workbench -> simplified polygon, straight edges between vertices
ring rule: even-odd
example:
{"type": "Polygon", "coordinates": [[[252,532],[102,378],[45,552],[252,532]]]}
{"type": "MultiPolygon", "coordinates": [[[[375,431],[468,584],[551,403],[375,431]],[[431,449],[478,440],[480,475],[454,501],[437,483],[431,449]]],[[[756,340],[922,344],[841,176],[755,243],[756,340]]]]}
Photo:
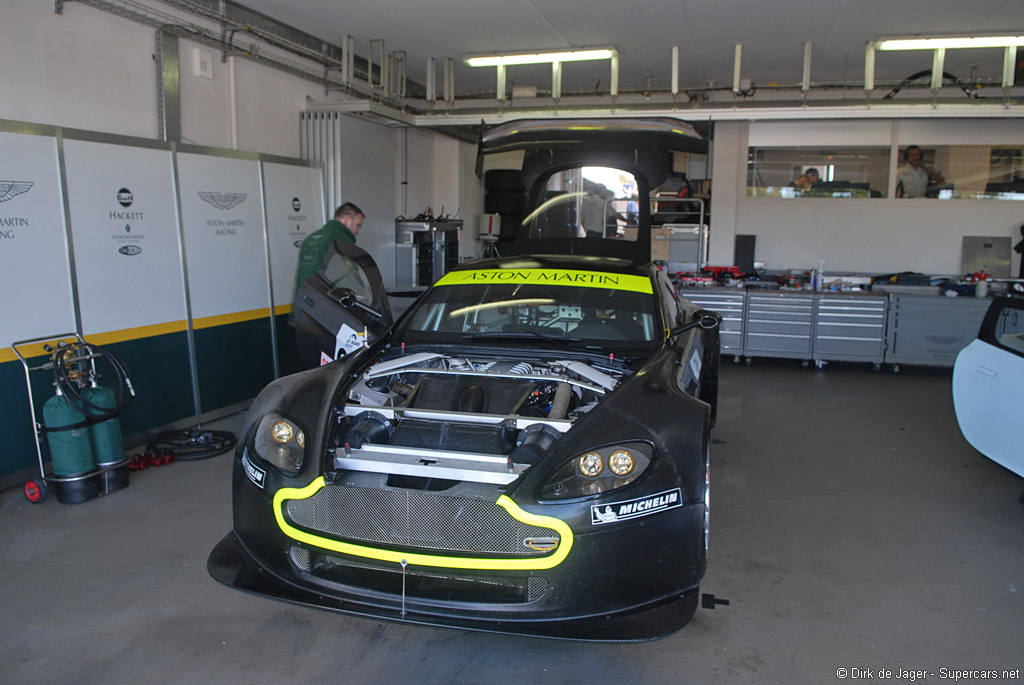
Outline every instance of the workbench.
{"type": "Polygon", "coordinates": [[[754,357],[792,358],[822,368],[830,361],[868,362],[877,372],[883,364],[892,364],[895,372],[903,364],[952,367],[958,352],[975,338],[990,301],[986,298],[939,296],[937,290],[922,294],[883,292],[819,292],[783,289],[747,289],[732,287],[684,287],[677,290],[678,294],[701,307],[721,314],[723,318],[720,334],[722,355],[732,355],[735,363],[745,360],[749,364],[754,357]]]}

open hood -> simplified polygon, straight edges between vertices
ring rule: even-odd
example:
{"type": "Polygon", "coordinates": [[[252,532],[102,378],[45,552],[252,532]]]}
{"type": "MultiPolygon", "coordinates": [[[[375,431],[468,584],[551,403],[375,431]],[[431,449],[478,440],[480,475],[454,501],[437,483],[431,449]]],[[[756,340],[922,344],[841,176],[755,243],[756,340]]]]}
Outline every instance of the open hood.
{"type": "Polygon", "coordinates": [[[524,150],[525,155],[520,175],[526,194],[523,217],[502,216],[518,223],[514,250],[516,254],[569,254],[624,258],[637,262],[649,262],[651,246],[649,194],[663,183],[672,166],[672,151],[707,153],[707,141],[687,122],[666,118],[629,118],[623,119],[516,120],[482,131],[479,145],[477,169],[479,174],[485,154],[524,150]]]}

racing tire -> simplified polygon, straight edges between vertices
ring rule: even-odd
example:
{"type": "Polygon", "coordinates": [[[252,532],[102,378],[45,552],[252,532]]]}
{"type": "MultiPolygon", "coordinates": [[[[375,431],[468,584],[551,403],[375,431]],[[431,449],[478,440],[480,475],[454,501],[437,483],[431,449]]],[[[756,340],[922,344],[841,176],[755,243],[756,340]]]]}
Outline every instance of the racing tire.
{"type": "Polygon", "coordinates": [[[44,480],[32,478],[25,482],[24,487],[24,494],[29,501],[35,504],[41,503],[46,499],[47,493],[47,487],[44,480]]]}
{"type": "Polygon", "coordinates": [[[525,207],[525,198],[523,193],[487,193],[485,197],[484,208],[485,213],[491,214],[510,215],[519,215],[523,214],[525,207]]]}
{"type": "Polygon", "coordinates": [[[489,193],[523,193],[524,187],[521,178],[521,171],[514,169],[492,169],[485,172],[484,179],[485,190],[489,193]]]}

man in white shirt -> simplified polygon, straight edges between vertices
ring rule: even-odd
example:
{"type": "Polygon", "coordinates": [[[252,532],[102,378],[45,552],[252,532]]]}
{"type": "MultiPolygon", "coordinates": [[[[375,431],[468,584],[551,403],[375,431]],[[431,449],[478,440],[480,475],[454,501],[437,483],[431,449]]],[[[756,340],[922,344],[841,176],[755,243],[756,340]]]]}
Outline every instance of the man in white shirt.
{"type": "Polygon", "coordinates": [[[915,145],[911,145],[904,151],[904,159],[908,164],[897,171],[897,184],[895,194],[896,198],[922,198],[926,196],[928,186],[932,183],[941,183],[943,179],[932,174],[931,170],[921,165],[922,153],[921,149],[915,145]]]}

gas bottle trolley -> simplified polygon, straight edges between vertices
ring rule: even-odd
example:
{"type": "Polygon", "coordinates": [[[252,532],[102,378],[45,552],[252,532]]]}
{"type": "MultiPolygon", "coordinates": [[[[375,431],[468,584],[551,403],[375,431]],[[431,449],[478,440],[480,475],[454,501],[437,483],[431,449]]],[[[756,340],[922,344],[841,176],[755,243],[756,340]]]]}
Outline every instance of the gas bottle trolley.
{"type": "Polygon", "coordinates": [[[129,460],[125,455],[117,415],[135,393],[128,371],[117,357],[97,346],[89,343],[78,333],[66,333],[14,342],[10,346],[24,367],[30,411],[34,427],[34,433],[40,476],[24,482],[24,493],[29,502],[38,503],[45,499],[51,485],[61,503],[76,503],[111,493],[128,485],[129,460]],[[85,443],[89,448],[89,455],[79,454],[83,467],[86,460],[93,459],[93,441],[99,437],[107,454],[101,455],[83,472],[60,473],[54,462],[53,443],[47,440],[51,461],[51,471],[47,471],[42,448],[43,436],[66,432],[78,440],[82,439],[81,429],[85,429],[85,443]],[[80,420],[60,425],[45,425],[47,407],[44,403],[43,422],[37,417],[31,374],[40,371],[53,372],[57,400],[66,395],[65,415],[80,420]],[[100,377],[96,363],[98,359],[106,359],[119,379],[119,393],[97,394],[107,390],[96,383],[100,377]],[[42,347],[49,355],[47,362],[32,367],[19,347],[46,342],[42,347]],[[93,389],[92,400],[84,395],[93,389]]]}

